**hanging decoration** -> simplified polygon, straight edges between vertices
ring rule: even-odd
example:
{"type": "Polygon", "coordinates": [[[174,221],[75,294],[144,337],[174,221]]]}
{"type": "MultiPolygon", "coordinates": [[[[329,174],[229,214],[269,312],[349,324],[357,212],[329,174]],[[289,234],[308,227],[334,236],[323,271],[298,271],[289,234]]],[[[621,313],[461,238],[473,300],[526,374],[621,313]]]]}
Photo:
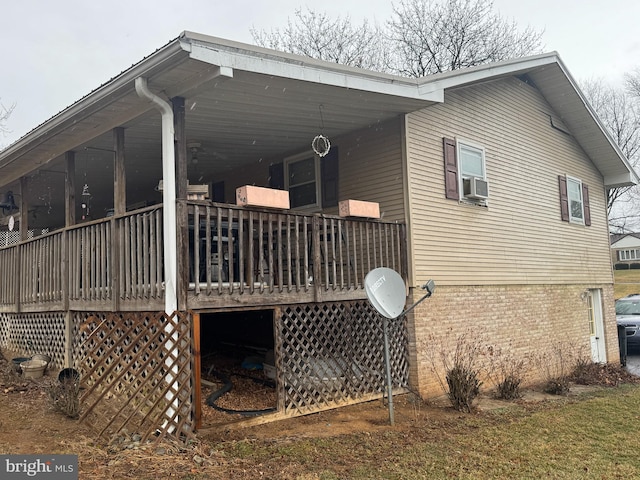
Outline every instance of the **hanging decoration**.
{"type": "Polygon", "coordinates": [[[329,139],[323,135],[324,126],[324,122],[322,110],[323,106],[324,105],[320,104],[319,109],[321,121],[321,133],[314,138],[311,145],[314,152],[320,157],[324,157],[329,153],[331,145],[329,139]]]}

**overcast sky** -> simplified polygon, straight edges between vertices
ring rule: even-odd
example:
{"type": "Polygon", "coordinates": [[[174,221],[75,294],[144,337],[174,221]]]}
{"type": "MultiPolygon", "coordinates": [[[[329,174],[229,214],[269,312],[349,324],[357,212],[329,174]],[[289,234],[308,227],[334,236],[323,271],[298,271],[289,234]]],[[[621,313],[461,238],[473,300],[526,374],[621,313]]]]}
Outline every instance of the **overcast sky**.
{"type": "MultiPolygon", "coordinates": [[[[163,0],[146,1],[138,0],[19,0],[4,3],[0,9],[2,20],[0,31],[0,102],[6,106],[16,104],[7,126],[12,132],[0,137],[0,147],[8,145],[94,89],[187,30],[233,40],[252,43],[250,28],[269,29],[284,26],[298,6],[333,15],[349,15],[356,24],[364,18],[382,23],[391,17],[392,9],[390,0],[326,0],[312,3],[301,0],[184,0],[180,2],[163,0]]],[[[545,51],[557,51],[577,82],[600,77],[612,83],[621,83],[624,74],[640,67],[640,36],[638,29],[640,2],[636,0],[494,0],[494,9],[507,19],[513,19],[523,28],[528,25],[545,32],[543,36],[545,51]]]]}

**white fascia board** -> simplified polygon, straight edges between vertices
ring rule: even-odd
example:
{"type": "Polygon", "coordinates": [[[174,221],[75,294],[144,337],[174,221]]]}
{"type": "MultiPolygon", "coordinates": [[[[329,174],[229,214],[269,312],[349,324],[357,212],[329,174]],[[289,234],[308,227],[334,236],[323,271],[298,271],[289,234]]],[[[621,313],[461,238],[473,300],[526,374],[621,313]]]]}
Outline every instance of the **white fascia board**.
{"type": "Polygon", "coordinates": [[[604,183],[605,187],[610,188],[623,187],[637,185],[638,183],[638,178],[634,171],[630,171],[622,174],[613,175],[609,175],[604,177],[604,183]]]}
{"type": "Polygon", "coordinates": [[[455,70],[439,74],[423,77],[423,82],[421,87],[426,90],[431,89],[435,90],[459,87],[465,85],[489,80],[503,76],[512,75],[516,75],[521,72],[560,62],[556,52],[523,59],[518,59],[468,68],[455,70]]]}
{"type": "Polygon", "coordinates": [[[275,56],[271,57],[258,53],[252,54],[238,51],[232,52],[201,44],[193,41],[183,43],[183,48],[190,52],[190,58],[233,70],[245,71],[267,75],[351,89],[371,92],[433,102],[441,102],[444,95],[435,89],[422,90],[417,81],[381,74],[348,71],[336,65],[336,68],[329,68],[325,65],[314,65],[311,61],[307,62],[292,60],[288,58],[275,56]]]}

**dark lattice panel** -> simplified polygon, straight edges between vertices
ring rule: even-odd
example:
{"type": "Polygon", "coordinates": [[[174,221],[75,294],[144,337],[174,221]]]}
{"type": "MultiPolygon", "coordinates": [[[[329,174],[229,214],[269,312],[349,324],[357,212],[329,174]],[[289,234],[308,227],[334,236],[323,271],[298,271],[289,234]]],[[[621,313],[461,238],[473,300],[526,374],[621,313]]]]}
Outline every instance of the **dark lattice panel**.
{"type": "MultiPolygon", "coordinates": [[[[278,324],[278,372],[280,383],[283,387],[283,404],[286,413],[306,413],[331,406],[354,402],[367,395],[383,392],[386,385],[384,362],[383,320],[367,301],[356,302],[295,305],[283,308],[281,320],[278,324]]],[[[404,320],[390,321],[389,335],[391,368],[394,387],[405,387],[408,383],[407,334],[404,320]]]]}
{"type": "Polygon", "coordinates": [[[29,356],[39,353],[49,355],[52,359],[49,367],[55,369],[64,367],[66,354],[65,329],[65,314],[61,312],[42,312],[44,313],[16,314],[0,314],[0,346],[19,354],[29,356]]]}
{"type": "Polygon", "coordinates": [[[193,436],[193,391],[190,323],[191,319],[188,314],[175,314],[170,317],[161,313],[128,312],[119,314],[77,315],[74,329],[77,333],[74,337],[74,367],[80,374],[82,388],[80,397],[81,420],[89,424],[104,438],[109,439],[123,430],[140,434],[144,440],[155,434],[160,438],[167,436],[193,436]]]}

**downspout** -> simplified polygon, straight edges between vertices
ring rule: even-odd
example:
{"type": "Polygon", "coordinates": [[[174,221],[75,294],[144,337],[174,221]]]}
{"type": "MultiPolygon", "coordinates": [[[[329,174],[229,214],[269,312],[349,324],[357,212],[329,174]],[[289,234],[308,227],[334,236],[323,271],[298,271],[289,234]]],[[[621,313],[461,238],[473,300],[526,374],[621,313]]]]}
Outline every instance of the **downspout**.
{"type": "Polygon", "coordinates": [[[163,236],[164,258],[163,262],[165,282],[165,311],[167,315],[173,314],[177,309],[177,295],[176,291],[177,279],[177,244],[176,211],[175,164],[174,128],[173,110],[169,103],[153,93],[148,89],[146,77],[137,77],[135,81],[135,90],[140,97],[151,101],[160,112],[162,117],[162,160],[163,182],[163,236]]]}
{"type": "MultiPolygon", "coordinates": [[[[167,316],[172,315],[177,309],[176,285],[177,281],[177,243],[176,210],[175,167],[174,127],[173,109],[169,103],[151,92],[148,88],[146,78],[138,76],[135,80],[136,91],[140,97],[150,100],[161,113],[162,123],[162,159],[163,181],[163,230],[165,289],[165,312],[167,316]]],[[[165,329],[169,336],[164,347],[168,352],[165,362],[168,370],[164,379],[171,387],[164,396],[170,405],[165,412],[165,419],[161,427],[170,433],[174,433],[175,427],[169,424],[176,416],[179,407],[177,396],[172,396],[172,390],[178,392],[180,387],[177,381],[178,371],[177,365],[173,364],[172,358],[178,358],[179,354],[177,346],[177,334],[171,327],[171,322],[167,322],[165,329]]]]}

